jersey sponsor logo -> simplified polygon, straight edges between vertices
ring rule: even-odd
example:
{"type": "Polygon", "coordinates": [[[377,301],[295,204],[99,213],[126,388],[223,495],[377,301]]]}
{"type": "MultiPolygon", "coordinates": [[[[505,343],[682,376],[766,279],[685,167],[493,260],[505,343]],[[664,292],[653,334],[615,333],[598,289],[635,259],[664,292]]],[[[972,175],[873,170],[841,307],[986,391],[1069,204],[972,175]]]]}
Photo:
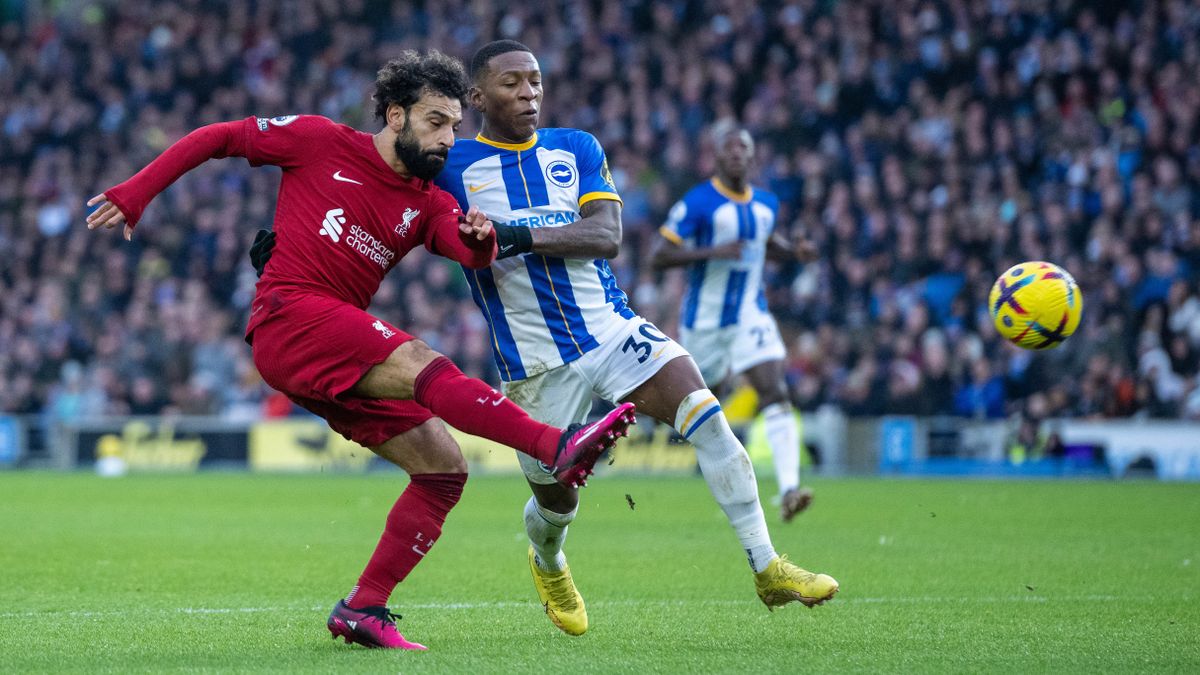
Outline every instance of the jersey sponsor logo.
{"type": "Polygon", "coordinates": [[[287,125],[298,119],[299,115],[287,115],[285,116],[278,116],[270,119],[269,121],[271,125],[282,127],[287,125]]]}
{"type": "Polygon", "coordinates": [[[361,186],[363,183],[358,181],[341,175],[341,170],[337,170],[333,175],[333,179],[337,181],[346,182],[356,184],[361,186]]]}
{"type": "Polygon", "coordinates": [[[468,185],[468,189],[469,193],[473,194],[478,192],[484,189],[496,181],[498,179],[495,179],[479,184],[468,185]]]}
{"type": "Polygon", "coordinates": [[[319,234],[330,237],[334,243],[339,242],[343,231],[343,226],[346,222],[344,215],[344,210],[340,208],[334,208],[326,212],[322,224],[319,234]]]}
{"type": "Polygon", "coordinates": [[[358,225],[351,225],[346,241],[348,245],[360,254],[387,270],[395,258],[395,253],[378,238],[358,225]]]}
{"type": "Polygon", "coordinates": [[[583,445],[600,427],[600,423],[596,422],[591,425],[584,434],[580,435],[575,443],[576,446],[583,445]]]}
{"type": "Polygon", "coordinates": [[[392,338],[397,332],[390,329],[379,320],[375,320],[372,327],[381,333],[384,339],[392,338]]]}
{"type": "Polygon", "coordinates": [[[545,170],[546,178],[555,185],[562,188],[568,188],[575,184],[577,177],[577,173],[574,167],[566,161],[561,160],[557,160],[548,164],[545,170]]]}
{"type": "Polygon", "coordinates": [[[402,215],[402,222],[395,226],[395,232],[403,237],[407,235],[410,229],[412,221],[420,214],[419,210],[407,207],[402,215]]]}
{"type": "Polygon", "coordinates": [[[339,243],[342,239],[342,235],[346,232],[345,243],[357,252],[385,269],[389,268],[395,257],[395,252],[389,248],[378,238],[356,224],[350,226],[347,234],[344,227],[347,221],[344,210],[339,207],[326,211],[319,234],[329,237],[334,243],[339,243]]]}
{"type": "Polygon", "coordinates": [[[534,228],[569,224],[575,222],[578,217],[578,213],[571,211],[557,211],[548,213],[518,218],[508,221],[506,224],[510,226],[524,226],[534,228]]]}

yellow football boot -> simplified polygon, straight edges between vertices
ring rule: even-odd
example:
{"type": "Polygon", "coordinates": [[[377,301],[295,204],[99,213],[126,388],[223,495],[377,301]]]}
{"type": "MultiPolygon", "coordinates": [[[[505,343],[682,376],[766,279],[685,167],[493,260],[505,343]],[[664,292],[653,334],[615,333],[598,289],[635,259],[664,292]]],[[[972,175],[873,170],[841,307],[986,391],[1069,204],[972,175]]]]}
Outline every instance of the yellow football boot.
{"type": "Polygon", "coordinates": [[[588,620],[584,601],[574,585],[569,566],[565,566],[561,571],[545,571],[537,566],[533,547],[530,546],[528,557],[535,587],[547,615],[556,626],[567,634],[578,636],[583,634],[588,629],[588,620]]]}
{"type": "Polygon", "coordinates": [[[827,575],[809,572],[793,564],[784,555],[774,559],[763,572],[755,574],[755,585],[758,596],[770,610],[793,601],[798,601],[810,608],[831,599],[839,589],[838,581],[827,575]]]}

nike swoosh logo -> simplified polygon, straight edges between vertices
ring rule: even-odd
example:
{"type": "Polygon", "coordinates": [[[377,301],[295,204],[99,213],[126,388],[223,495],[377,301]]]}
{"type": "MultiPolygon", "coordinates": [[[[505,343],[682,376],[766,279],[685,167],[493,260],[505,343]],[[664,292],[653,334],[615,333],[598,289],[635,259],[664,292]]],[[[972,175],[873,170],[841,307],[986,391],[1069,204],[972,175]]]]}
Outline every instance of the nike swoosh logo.
{"type": "Polygon", "coordinates": [[[514,246],[513,244],[509,244],[499,248],[499,252],[501,253],[505,253],[514,246]]]}
{"type": "Polygon", "coordinates": [[[478,185],[468,185],[468,191],[472,194],[484,189],[491,184],[495,182],[496,178],[492,180],[478,185]]]}
{"type": "Polygon", "coordinates": [[[584,434],[580,437],[576,443],[577,446],[582,444],[589,438],[593,435],[599,426],[599,422],[593,423],[592,427],[584,434]]]}
{"type": "Polygon", "coordinates": [[[333,178],[338,181],[353,183],[361,186],[363,183],[353,179],[341,176],[341,170],[339,170],[333,174],[333,178]]]}

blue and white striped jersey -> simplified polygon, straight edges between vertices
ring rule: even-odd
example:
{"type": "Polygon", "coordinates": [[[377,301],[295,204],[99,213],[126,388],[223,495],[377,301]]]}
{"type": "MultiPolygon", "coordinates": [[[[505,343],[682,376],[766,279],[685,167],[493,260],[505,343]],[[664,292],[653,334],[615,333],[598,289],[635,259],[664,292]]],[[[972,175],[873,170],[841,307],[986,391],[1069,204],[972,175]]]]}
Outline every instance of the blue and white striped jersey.
{"type": "MultiPolygon", "coordinates": [[[[493,351],[500,376],[506,381],[520,380],[570,362],[597,347],[615,314],[629,319],[634,315],[606,260],[561,259],[531,253],[498,260],[485,270],[463,269],[476,302],[490,325],[493,351]]],[[[472,140],[461,140],[451,149],[446,166],[436,179],[436,185],[455,196],[464,211],[474,204],[495,222],[533,227],[559,227],[580,220],[580,207],[593,199],[621,200],[613,184],[601,146],[592,135],[577,129],[541,129],[529,141],[519,144],[498,143],[479,136],[472,140]]]]}
{"type": "Polygon", "coordinates": [[[706,248],[736,241],[744,242],[741,259],[713,259],[692,263],[687,270],[687,286],[680,319],[681,327],[688,329],[709,329],[737,324],[746,310],[767,311],[762,279],[767,243],[775,227],[779,200],[770,192],[750,187],[739,195],[714,178],[695,187],[673,206],[660,233],[675,244],[690,248],[706,248]]]}

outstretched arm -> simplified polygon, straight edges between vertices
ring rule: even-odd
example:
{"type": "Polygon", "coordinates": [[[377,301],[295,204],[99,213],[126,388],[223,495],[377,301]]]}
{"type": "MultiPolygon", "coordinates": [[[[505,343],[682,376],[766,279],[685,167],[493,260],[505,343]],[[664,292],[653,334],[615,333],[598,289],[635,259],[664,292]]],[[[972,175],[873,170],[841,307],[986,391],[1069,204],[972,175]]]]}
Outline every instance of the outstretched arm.
{"type": "Polygon", "coordinates": [[[806,263],[815,260],[818,256],[817,246],[810,240],[804,237],[799,237],[790,241],[777,231],[767,241],[767,257],[774,261],[787,263],[792,262],[806,263]]]}
{"type": "Polygon", "coordinates": [[[109,228],[124,223],[124,236],[128,240],[146,207],[154,197],[185,173],[209,159],[245,154],[244,123],[237,121],[208,125],[195,130],[167,148],[162,154],[131,178],[93,197],[87,202],[88,206],[100,205],[87,218],[88,229],[109,228]]]}
{"type": "Polygon", "coordinates": [[[580,210],[581,219],[573,223],[558,227],[532,228],[525,226],[495,225],[498,241],[498,259],[531,252],[558,258],[609,259],[616,257],[619,252],[622,234],[621,215],[621,203],[615,200],[597,199],[584,204],[580,210]]]}
{"type": "Polygon", "coordinates": [[[712,259],[729,259],[734,260],[741,257],[743,248],[743,241],[732,241],[718,246],[690,249],[684,247],[669,238],[666,232],[662,232],[663,236],[656,239],[653,245],[651,256],[651,266],[655,269],[664,269],[672,267],[683,266],[700,261],[712,259]]]}
{"type": "Polygon", "coordinates": [[[622,238],[621,203],[615,200],[599,199],[584,204],[580,209],[581,220],[565,226],[553,228],[540,228],[532,230],[532,252],[548,256],[564,258],[611,259],[618,255],[622,238]]]}
{"type": "Polygon", "coordinates": [[[432,252],[457,262],[470,269],[477,269],[489,266],[496,258],[497,240],[493,225],[486,215],[477,207],[472,206],[464,216],[449,194],[441,193],[432,203],[444,207],[436,212],[426,235],[426,247],[432,252]]]}

